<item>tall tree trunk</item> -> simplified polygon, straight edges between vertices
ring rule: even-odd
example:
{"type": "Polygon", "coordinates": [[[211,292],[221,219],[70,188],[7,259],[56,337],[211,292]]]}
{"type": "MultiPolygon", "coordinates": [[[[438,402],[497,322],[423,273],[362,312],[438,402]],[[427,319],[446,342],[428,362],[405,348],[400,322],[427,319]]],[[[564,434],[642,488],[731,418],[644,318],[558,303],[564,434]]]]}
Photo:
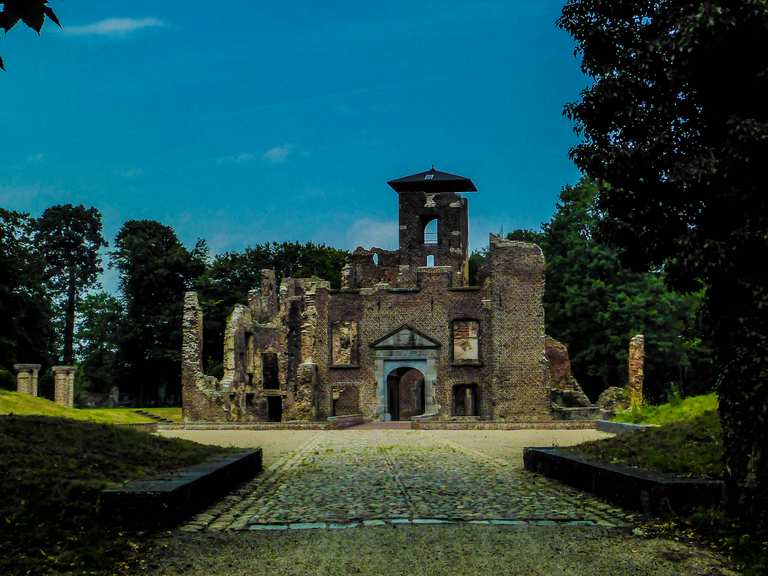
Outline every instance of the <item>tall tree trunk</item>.
{"type": "Polygon", "coordinates": [[[76,280],[74,270],[71,270],[69,276],[66,311],[63,360],[65,365],[73,365],[73,347],[76,301],[76,280]]]}
{"type": "Polygon", "coordinates": [[[748,262],[743,262],[734,273],[714,279],[708,296],[709,312],[716,324],[715,335],[715,347],[722,372],[717,383],[720,406],[719,411],[723,429],[723,441],[729,511],[742,519],[745,525],[760,531],[768,530],[768,308],[765,304],[765,289],[759,276],[761,267],[748,262]]]}

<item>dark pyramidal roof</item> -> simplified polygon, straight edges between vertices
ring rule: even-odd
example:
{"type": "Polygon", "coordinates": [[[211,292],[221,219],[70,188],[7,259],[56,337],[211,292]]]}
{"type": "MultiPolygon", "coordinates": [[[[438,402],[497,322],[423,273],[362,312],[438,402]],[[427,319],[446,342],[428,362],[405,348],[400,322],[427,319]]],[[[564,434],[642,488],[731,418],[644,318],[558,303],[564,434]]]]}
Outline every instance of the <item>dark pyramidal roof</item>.
{"type": "Polygon", "coordinates": [[[414,191],[427,192],[475,192],[477,190],[473,182],[468,178],[461,176],[435,170],[434,166],[429,170],[389,181],[387,182],[397,193],[414,191]]]}

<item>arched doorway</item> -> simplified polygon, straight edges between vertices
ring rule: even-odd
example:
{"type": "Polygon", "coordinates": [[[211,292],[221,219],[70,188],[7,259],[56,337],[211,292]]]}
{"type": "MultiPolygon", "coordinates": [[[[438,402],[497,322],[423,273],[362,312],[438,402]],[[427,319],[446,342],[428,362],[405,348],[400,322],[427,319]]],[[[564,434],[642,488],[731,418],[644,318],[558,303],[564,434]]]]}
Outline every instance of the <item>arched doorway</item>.
{"type": "Polygon", "coordinates": [[[408,420],[413,417],[424,413],[425,403],[425,381],[424,374],[418,369],[406,366],[394,369],[387,375],[388,411],[392,420],[408,420]]]}

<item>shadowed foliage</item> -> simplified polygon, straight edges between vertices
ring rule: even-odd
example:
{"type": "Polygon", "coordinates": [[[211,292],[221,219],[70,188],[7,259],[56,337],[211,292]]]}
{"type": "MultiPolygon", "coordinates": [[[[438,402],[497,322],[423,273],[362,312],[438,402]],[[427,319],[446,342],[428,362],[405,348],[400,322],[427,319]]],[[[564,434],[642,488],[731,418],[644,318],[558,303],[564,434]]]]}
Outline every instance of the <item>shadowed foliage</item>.
{"type": "Polygon", "coordinates": [[[1,416],[0,423],[0,491],[4,496],[0,501],[0,572],[7,574],[83,574],[94,569],[109,569],[125,559],[136,545],[134,536],[104,527],[98,516],[98,493],[105,487],[156,475],[166,471],[194,464],[226,450],[182,440],[165,439],[144,432],[56,418],[1,416]]]}
{"type": "MultiPolygon", "coordinates": [[[[0,11],[0,27],[7,33],[20,21],[39,33],[42,27],[46,17],[51,20],[61,28],[61,25],[54,11],[48,4],[48,0],[4,0],[0,5],[3,8],[0,11]]],[[[3,58],[0,55],[0,69],[5,70],[3,58]]]]}
{"type": "Polygon", "coordinates": [[[621,249],[624,262],[637,269],[665,266],[668,280],[680,289],[694,290],[706,285],[705,302],[718,374],[719,410],[723,425],[724,453],[731,511],[759,529],[768,529],[768,283],[760,258],[768,252],[768,175],[764,166],[768,153],[768,3],[762,0],[690,2],[686,0],[568,0],[558,24],[574,37],[584,72],[595,81],[566,110],[583,140],[571,152],[576,164],[592,178],[603,183],[597,207],[605,213],[602,235],[621,249]]]}
{"type": "Polygon", "coordinates": [[[64,364],[72,365],[74,357],[74,338],[75,318],[78,298],[86,290],[98,285],[95,280],[102,271],[99,250],[107,245],[102,235],[101,213],[95,208],[89,208],[67,204],[53,206],[45,210],[35,226],[35,245],[42,255],[45,277],[55,298],[61,300],[64,313],[64,340],[62,357],[64,364]]]}

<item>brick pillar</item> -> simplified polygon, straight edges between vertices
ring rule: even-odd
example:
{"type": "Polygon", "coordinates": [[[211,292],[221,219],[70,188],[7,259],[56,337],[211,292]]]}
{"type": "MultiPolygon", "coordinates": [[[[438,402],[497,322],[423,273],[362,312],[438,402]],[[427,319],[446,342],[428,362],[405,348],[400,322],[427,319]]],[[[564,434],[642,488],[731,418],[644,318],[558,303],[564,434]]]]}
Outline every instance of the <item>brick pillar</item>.
{"type": "Polygon", "coordinates": [[[74,407],[74,386],[75,366],[53,366],[52,370],[54,378],[54,401],[58,404],[70,407],[74,407]]]}
{"type": "Polygon", "coordinates": [[[37,396],[38,382],[38,373],[41,367],[41,364],[15,364],[14,368],[17,372],[17,392],[29,394],[33,396],[37,396]]]}
{"type": "Polygon", "coordinates": [[[643,404],[644,359],[644,335],[636,335],[630,340],[629,347],[628,370],[628,380],[627,391],[630,401],[630,408],[639,407],[643,404]]]}

